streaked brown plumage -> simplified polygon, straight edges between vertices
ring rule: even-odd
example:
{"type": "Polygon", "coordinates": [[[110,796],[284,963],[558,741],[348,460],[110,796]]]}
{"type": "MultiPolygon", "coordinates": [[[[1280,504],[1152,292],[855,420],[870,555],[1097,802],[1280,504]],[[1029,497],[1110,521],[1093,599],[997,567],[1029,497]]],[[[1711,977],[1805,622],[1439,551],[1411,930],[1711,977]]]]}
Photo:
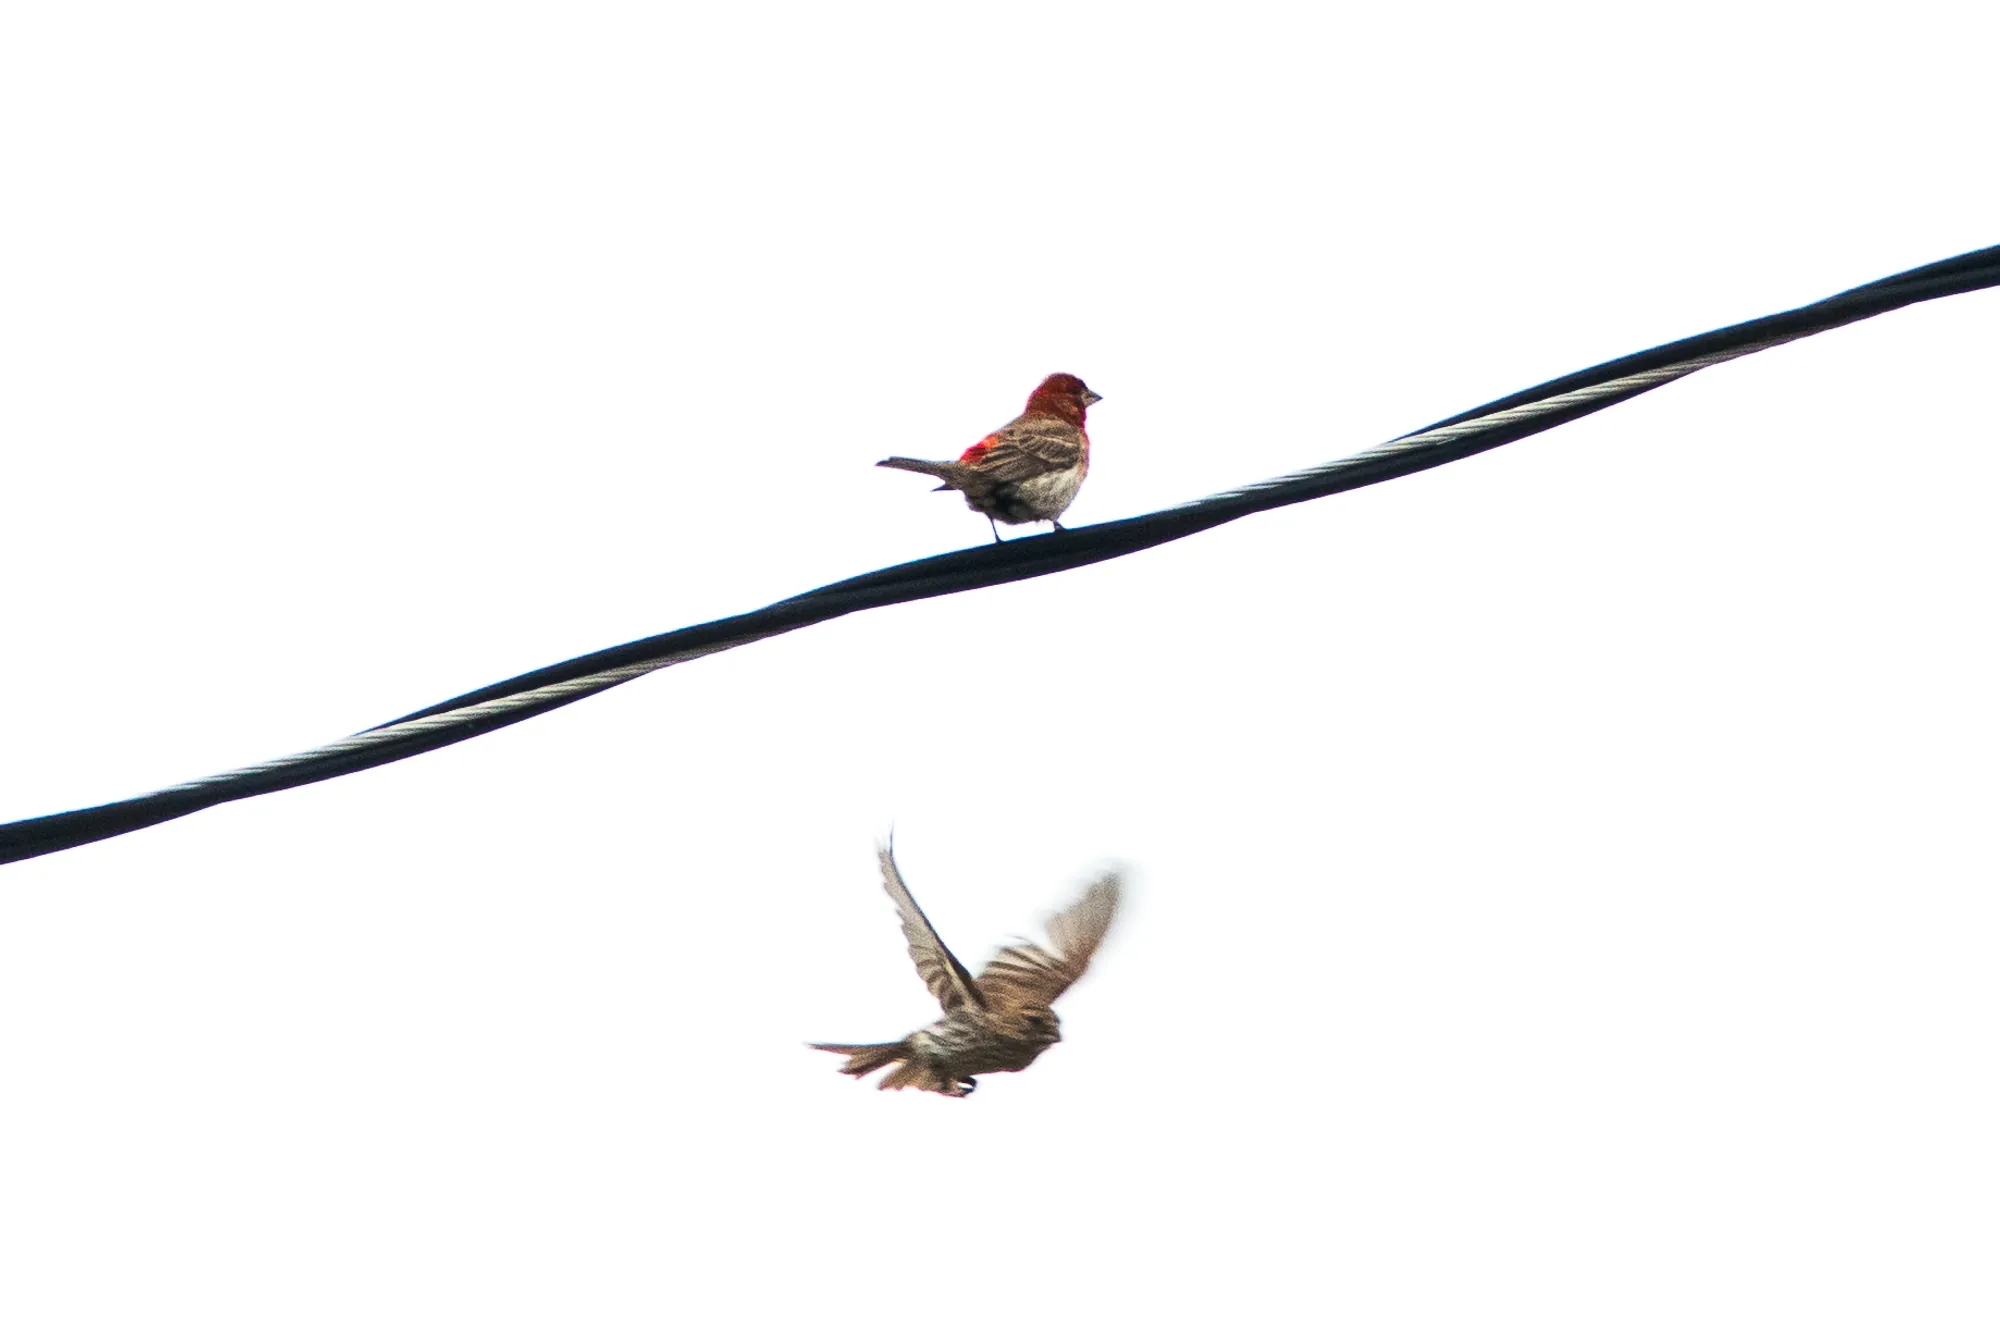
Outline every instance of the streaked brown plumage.
{"type": "Polygon", "coordinates": [[[944,1010],[944,1018],[895,1042],[862,1045],[812,1044],[814,1048],[850,1057],[840,1072],[859,1077],[891,1065],[878,1086],[883,1089],[911,1087],[963,1098],[976,1088],[976,1074],[1023,1070],[1060,1037],[1060,1023],[1049,1005],[1082,975],[1112,922],[1119,900],[1119,877],[1110,874],[1093,883],[1073,906],[1049,918],[1046,926],[1053,949],[1046,950],[1025,940],[1004,947],[975,978],[945,946],[903,882],[889,845],[879,849],[885,889],[896,905],[912,959],[922,980],[944,1010]]]}
{"type": "Polygon", "coordinates": [[[877,466],[922,473],[942,479],[938,490],[960,490],[968,507],[994,520],[1017,524],[1048,520],[1060,531],[1059,516],[1069,507],[1089,470],[1089,441],[1084,429],[1087,408],[1102,399],[1076,376],[1062,373],[1049,375],[1030,396],[1022,415],[969,448],[955,461],[931,461],[897,457],[881,460],[877,466]]]}

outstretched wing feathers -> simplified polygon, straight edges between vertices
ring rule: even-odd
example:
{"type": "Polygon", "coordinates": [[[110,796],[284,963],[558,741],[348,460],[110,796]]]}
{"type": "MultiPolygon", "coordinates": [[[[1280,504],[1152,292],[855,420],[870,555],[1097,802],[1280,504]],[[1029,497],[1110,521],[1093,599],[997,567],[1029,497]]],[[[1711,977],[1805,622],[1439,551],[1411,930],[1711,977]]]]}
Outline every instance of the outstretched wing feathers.
{"type": "Polygon", "coordinates": [[[897,907],[910,955],[921,979],[946,1013],[968,1006],[985,1010],[987,1002],[978,983],[969,971],[945,945],[902,880],[890,845],[884,845],[879,850],[885,890],[897,907]]]}
{"type": "Polygon", "coordinates": [[[1119,903],[1120,879],[1113,873],[1092,884],[1075,904],[1046,922],[1052,948],[1046,950],[1026,940],[1003,947],[976,978],[978,986],[991,1004],[1050,1004],[1081,977],[1109,929],[1119,903]]]}

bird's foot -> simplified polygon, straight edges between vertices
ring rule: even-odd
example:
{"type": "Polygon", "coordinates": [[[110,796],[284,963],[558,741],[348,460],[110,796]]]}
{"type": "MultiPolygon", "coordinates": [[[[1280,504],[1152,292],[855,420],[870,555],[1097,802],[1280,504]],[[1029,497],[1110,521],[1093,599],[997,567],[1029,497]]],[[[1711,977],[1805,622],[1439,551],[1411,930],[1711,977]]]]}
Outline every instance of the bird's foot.
{"type": "Polygon", "coordinates": [[[951,1095],[958,1097],[968,1096],[977,1089],[977,1079],[967,1076],[958,1078],[955,1082],[955,1090],[951,1095]]]}

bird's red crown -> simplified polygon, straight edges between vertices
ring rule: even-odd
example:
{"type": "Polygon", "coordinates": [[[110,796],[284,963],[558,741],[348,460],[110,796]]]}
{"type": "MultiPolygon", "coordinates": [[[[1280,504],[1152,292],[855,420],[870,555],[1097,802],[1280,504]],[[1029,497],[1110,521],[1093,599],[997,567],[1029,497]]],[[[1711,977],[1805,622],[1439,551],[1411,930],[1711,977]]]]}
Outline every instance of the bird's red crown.
{"type": "Polygon", "coordinates": [[[1069,373],[1056,373],[1047,377],[1028,398],[1024,414],[1054,416],[1082,428],[1084,424],[1087,404],[1098,400],[1080,378],[1069,373]]]}

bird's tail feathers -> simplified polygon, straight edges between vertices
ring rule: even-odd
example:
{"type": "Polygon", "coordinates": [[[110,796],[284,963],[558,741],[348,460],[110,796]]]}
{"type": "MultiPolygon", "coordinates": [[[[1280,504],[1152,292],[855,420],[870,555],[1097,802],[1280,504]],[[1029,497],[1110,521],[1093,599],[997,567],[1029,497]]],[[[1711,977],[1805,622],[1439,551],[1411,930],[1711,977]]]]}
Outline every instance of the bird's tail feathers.
{"type": "Polygon", "coordinates": [[[877,466],[920,473],[940,478],[946,483],[935,489],[942,490],[956,489],[955,483],[962,470],[961,465],[953,462],[931,461],[899,457],[891,457],[878,462],[877,466]]]}
{"type": "MultiPolygon", "coordinates": [[[[812,1048],[845,1056],[849,1059],[839,1072],[860,1077],[900,1060],[908,1060],[913,1053],[906,1040],[888,1043],[851,1045],[811,1043],[812,1048]]],[[[890,1078],[895,1078],[900,1071],[892,1071],[890,1078]]]]}
{"type": "Polygon", "coordinates": [[[939,1070],[919,1057],[911,1043],[906,1039],[899,1042],[857,1045],[811,1043],[812,1048],[847,1056],[847,1061],[839,1072],[859,1078],[887,1066],[891,1066],[877,1086],[885,1091],[908,1087],[961,1098],[971,1091],[973,1081],[955,1077],[939,1070]]]}

